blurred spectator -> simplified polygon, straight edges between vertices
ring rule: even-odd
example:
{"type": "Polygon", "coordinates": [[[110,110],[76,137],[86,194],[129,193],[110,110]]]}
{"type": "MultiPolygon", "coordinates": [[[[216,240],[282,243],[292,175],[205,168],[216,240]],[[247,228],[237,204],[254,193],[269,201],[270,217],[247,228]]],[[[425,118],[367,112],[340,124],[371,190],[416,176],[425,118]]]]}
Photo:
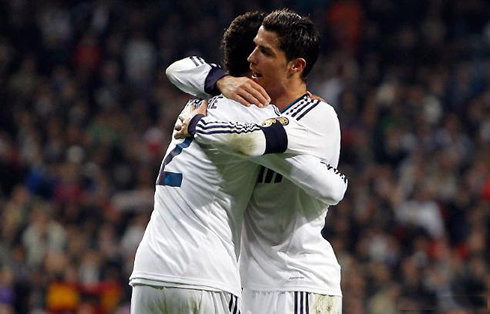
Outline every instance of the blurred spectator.
{"type": "Polygon", "coordinates": [[[354,53],[358,47],[359,40],[360,40],[362,25],[362,12],[360,2],[356,0],[336,0],[330,5],[327,16],[328,26],[330,31],[335,39],[333,46],[343,48],[348,51],[354,53]]]}
{"type": "Polygon", "coordinates": [[[441,215],[439,207],[431,196],[430,187],[428,186],[421,186],[415,188],[413,199],[407,201],[399,206],[396,210],[396,215],[398,222],[402,224],[418,226],[424,229],[431,237],[436,238],[443,236],[445,232],[444,227],[444,222],[441,215]]]}
{"type": "Polygon", "coordinates": [[[81,71],[88,72],[91,74],[95,74],[98,70],[101,59],[101,50],[97,41],[96,35],[91,33],[87,33],[83,35],[83,36],[79,44],[75,47],[74,54],[74,63],[77,68],[81,71]]]}
{"type": "Polygon", "coordinates": [[[46,204],[38,203],[33,206],[30,216],[29,224],[22,234],[22,242],[27,254],[27,261],[30,267],[36,269],[40,267],[47,253],[51,251],[56,252],[60,252],[64,250],[66,238],[64,229],[60,224],[51,218],[46,204]]]}
{"type": "Polygon", "coordinates": [[[11,269],[5,267],[2,269],[0,269],[0,305],[3,305],[5,309],[11,308],[15,303],[15,298],[16,298],[13,284],[14,282],[14,277],[11,269]]]}
{"type": "Polygon", "coordinates": [[[155,52],[152,44],[145,37],[142,33],[138,32],[128,40],[125,50],[124,60],[125,64],[125,71],[127,79],[130,84],[136,84],[142,87],[149,83],[150,83],[151,74],[155,64],[155,52]]]}

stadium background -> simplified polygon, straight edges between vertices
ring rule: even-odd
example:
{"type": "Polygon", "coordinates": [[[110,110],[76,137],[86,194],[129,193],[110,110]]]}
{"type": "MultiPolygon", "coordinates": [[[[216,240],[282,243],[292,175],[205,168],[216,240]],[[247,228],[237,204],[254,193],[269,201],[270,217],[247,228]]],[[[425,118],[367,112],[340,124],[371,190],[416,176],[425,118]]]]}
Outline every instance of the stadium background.
{"type": "Polygon", "coordinates": [[[397,309],[455,309],[459,307],[485,307],[490,287],[490,233],[490,4],[483,0],[370,0],[178,1],[37,1],[15,0],[0,3],[0,313],[129,313],[130,288],[127,284],[135,252],[152,208],[154,183],[176,116],[187,98],[168,83],[163,70],[174,60],[195,54],[217,64],[221,57],[218,48],[223,30],[235,16],[249,10],[268,10],[288,6],[312,17],[322,34],[321,56],[309,81],[309,88],[336,108],[342,125],[342,146],[340,168],[350,178],[350,187],[343,202],[329,212],[324,235],[332,242],[343,269],[344,312],[348,314],[422,313],[397,309]]]}

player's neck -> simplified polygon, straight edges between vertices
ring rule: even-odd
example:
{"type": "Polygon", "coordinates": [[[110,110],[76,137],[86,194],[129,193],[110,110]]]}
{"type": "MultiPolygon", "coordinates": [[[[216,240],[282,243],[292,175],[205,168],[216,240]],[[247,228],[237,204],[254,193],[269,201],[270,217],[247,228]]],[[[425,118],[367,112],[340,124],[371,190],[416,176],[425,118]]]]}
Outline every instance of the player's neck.
{"type": "Polygon", "coordinates": [[[294,81],[287,85],[289,86],[284,86],[281,91],[277,92],[275,96],[271,95],[271,102],[275,105],[281,110],[282,110],[288,106],[297,99],[302,96],[307,92],[306,85],[302,80],[298,81],[294,81]]]}

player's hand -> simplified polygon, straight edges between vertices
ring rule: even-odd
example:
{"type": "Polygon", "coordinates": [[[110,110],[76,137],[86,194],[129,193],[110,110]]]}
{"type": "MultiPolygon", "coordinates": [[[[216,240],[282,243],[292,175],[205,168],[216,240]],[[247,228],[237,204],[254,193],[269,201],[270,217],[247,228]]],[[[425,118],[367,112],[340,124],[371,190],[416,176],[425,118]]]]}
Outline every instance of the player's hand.
{"type": "Polygon", "coordinates": [[[269,96],[265,90],[258,84],[251,79],[246,77],[235,77],[227,75],[217,81],[216,86],[224,96],[228,98],[236,101],[247,107],[253,104],[259,107],[264,107],[268,105],[271,100],[269,96]]]}
{"type": "Polygon", "coordinates": [[[326,101],[322,98],[318,96],[313,94],[309,91],[307,91],[308,96],[314,100],[318,100],[326,103],[326,101]]]}
{"type": "Polygon", "coordinates": [[[174,138],[179,139],[193,136],[189,133],[188,127],[190,122],[195,115],[200,114],[204,115],[204,117],[207,113],[207,100],[203,100],[200,106],[196,108],[195,108],[188,113],[186,114],[181,114],[178,118],[180,123],[177,123],[174,128],[177,132],[174,134],[174,138]]]}

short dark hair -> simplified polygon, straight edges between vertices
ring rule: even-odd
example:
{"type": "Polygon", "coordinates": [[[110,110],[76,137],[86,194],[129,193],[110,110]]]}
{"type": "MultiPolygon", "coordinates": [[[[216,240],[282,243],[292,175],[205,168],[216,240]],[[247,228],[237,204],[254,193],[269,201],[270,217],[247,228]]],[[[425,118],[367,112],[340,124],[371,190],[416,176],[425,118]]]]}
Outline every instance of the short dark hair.
{"type": "Polygon", "coordinates": [[[302,77],[304,81],[318,58],[320,47],[320,36],[312,21],[307,17],[303,17],[289,9],[280,9],[272,12],[266,16],[262,24],[265,30],[275,32],[278,36],[280,44],[279,48],[285,52],[286,58],[289,62],[296,58],[304,58],[306,61],[306,67],[302,73],[302,77]]]}
{"type": "Polygon", "coordinates": [[[259,29],[266,14],[261,12],[248,12],[239,16],[234,19],[224,33],[221,43],[221,47],[224,53],[223,64],[224,68],[233,76],[241,76],[245,74],[250,70],[247,58],[255,48],[255,45],[253,41],[259,29]]]}

